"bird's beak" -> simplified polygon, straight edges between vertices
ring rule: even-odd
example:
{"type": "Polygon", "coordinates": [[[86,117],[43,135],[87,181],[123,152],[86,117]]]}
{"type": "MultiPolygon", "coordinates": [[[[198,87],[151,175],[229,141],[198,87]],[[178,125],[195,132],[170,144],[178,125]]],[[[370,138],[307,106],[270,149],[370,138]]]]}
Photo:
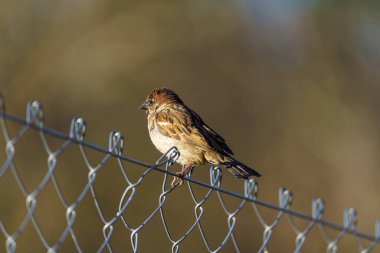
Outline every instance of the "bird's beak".
{"type": "Polygon", "coordinates": [[[148,101],[145,101],[144,103],[139,106],[139,109],[147,110],[148,108],[148,101]]]}

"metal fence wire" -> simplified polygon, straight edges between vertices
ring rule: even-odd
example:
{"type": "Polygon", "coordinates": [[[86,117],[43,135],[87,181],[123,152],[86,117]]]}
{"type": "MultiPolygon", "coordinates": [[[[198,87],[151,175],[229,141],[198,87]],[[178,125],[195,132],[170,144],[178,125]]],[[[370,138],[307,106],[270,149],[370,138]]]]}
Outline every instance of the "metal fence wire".
{"type": "Polygon", "coordinates": [[[4,99],[0,95],[0,121],[5,144],[5,152],[6,156],[0,168],[0,180],[4,180],[5,175],[10,172],[21,191],[26,204],[26,214],[21,223],[17,225],[17,229],[10,231],[4,223],[4,217],[0,217],[0,230],[5,239],[5,248],[7,253],[16,252],[19,239],[22,238],[28,225],[33,227],[47,252],[51,253],[57,252],[65,241],[71,238],[77,252],[84,252],[81,242],[74,228],[77,216],[77,208],[83,203],[85,196],[90,194],[98,214],[103,224],[102,232],[104,239],[97,252],[115,252],[111,240],[115,230],[115,222],[122,222],[126,230],[126,236],[131,238],[125,241],[128,251],[138,252],[140,243],[139,234],[144,228],[156,216],[160,217],[166,236],[171,243],[171,252],[179,252],[184,242],[191,234],[198,233],[201,237],[207,252],[219,252],[228,242],[232,242],[236,252],[242,252],[235,230],[240,212],[244,206],[252,206],[248,209],[255,213],[261,226],[252,229],[263,231],[261,246],[256,252],[268,252],[273,233],[281,220],[285,218],[294,233],[295,243],[293,252],[301,252],[306,240],[313,229],[319,231],[323,238],[328,253],[338,252],[339,244],[345,236],[352,236],[355,240],[358,252],[373,252],[375,248],[379,248],[380,232],[380,222],[375,223],[375,236],[358,231],[357,226],[357,212],[352,208],[344,209],[344,225],[339,225],[323,219],[325,204],[321,198],[312,200],[312,214],[306,214],[291,210],[292,198],[291,190],[280,188],[278,205],[271,204],[257,199],[258,185],[254,179],[244,180],[244,194],[221,188],[221,169],[217,167],[210,167],[210,183],[199,181],[190,177],[191,171],[185,178],[188,190],[192,198],[194,210],[194,219],[189,229],[183,234],[179,236],[173,234],[168,225],[168,218],[165,208],[168,196],[177,188],[168,184],[168,176],[176,174],[169,169],[180,155],[174,146],[169,150],[152,165],[124,156],[123,151],[124,141],[121,132],[111,132],[109,138],[109,147],[106,149],[84,140],[84,136],[86,132],[86,121],[82,118],[73,118],[69,135],[44,126],[44,113],[42,107],[38,101],[28,102],[26,120],[5,111],[4,99]],[[15,163],[16,145],[28,131],[37,131],[48,158],[48,164],[46,173],[35,189],[28,189],[15,163]],[[58,158],[72,145],[78,146],[88,171],[88,180],[75,201],[68,202],[61,188],[60,183],[55,174],[58,158]],[[127,185],[119,201],[118,210],[111,218],[107,218],[98,200],[97,193],[94,183],[97,175],[109,159],[115,159],[127,185]],[[54,188],[65,211],[66,221],[65,227],[56,241],[51,244],[42,229],[36,216],[37,201],[41,192],[49,182],[53,184],[54,188]],[[126,212],[145,177],[151,173],[164,173],[161,190],[157,205],[144,221],[137,225],[132,225],[126,212]],[[204,206],[213,194],[217,196],[218,201],[225,214],[226,223],[228,228],[223,240],[211,243],[202,224],[205,210],[204,206]],[[137,180],[131,180],[125,167],[126,162],[134,164],[145,168],[137,180]],[[91,149],[103,154],[102,160],[96,165],[92,165],[85,149],[91,149]],[[234,210],[230,210],[224,200],[227,195],[241,202],[234,210]],[[63,140],[63,144],[55,150],[51,149],[46,137],[63,140]],[[266,220],[260,212],[270,210],[277,212],[275,219],[271,221],[266,220]],[[6,122],[20,125],[18,132],[11,136],[6,122]],[[194,193],[194,185],[206,188],[208,192],[202,197],[194,193]],[[301,219],[309,223],[303,230],[295,223],[294,218],[301,219]],[[326,229],[331,229],[337,231],[339,235],[333,239],[326,229]]]}

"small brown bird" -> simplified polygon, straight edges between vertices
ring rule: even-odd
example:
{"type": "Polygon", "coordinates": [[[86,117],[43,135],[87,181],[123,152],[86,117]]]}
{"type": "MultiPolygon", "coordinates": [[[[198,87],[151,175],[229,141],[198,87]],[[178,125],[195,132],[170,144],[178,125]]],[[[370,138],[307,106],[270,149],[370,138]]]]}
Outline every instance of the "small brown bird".
{"type": "Polygon", "coordinates": [[[238,178],[247,178],[251,176],[261,176],[258,172],[233,158],[233,153],[226,143],[224,139],[204,122],[198,114],[185,105],[176,93],[167,88],[159,88],[152,91],[140,108],[146,110],[148,122],[148,128],[150,137],[154,145],[161,153],[165,153],[169,149],[174,146],[178,149],[180,155],[177,162],[182,165],[182,169],[173,180],[172,185],[182,185],[183,181],[182,178],[191,168],[208,163],[214,165],[221,165],[225,167],[238,178]]]}

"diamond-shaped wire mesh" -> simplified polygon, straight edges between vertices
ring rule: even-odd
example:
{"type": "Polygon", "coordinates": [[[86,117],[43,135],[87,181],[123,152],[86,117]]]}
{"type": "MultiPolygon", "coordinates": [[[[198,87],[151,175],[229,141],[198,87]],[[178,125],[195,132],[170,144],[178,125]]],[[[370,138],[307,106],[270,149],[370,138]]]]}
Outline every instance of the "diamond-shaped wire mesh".
{"type": "MultiPolygon", "coordinates": [[[[174,252],[185,251],[187,246],[186,241],[196,233],[201,238],[198,242],[203,243],[206,252],[219,252],[229,244],[229,249],[239,252],[268,252],[273,235],[280,222],[285,221],[294,233],[295,243],[292,251],[301,252],[311,232],[317,230],[323,238],[327,252],[337,252],[343,238],[350,236],[354,238],[358,252],[373,252],[380,241],[380,223],[375,224],[375,236],[368,235],[357,230],[357,212],[349,207],[344,212],[344,226],[339,225],[322,219],[326,203],[321,199],[313,199],[312,204],[312,211],[310,215],[291,210],[292,194],[288,189],[283,188],[279,189],[279,204],[275,205],[264,202],[257,198],[258,188],[257,182],[252,179],[244,181],[244,190],[243,194],[221,188],[222,170],[217,167],[210,167],[210,183],[192,179],[191,172],[185,178],[191,198],[186,200],[192,207],[195,216],[187,220],[188,228],[180,233],[170,222],[181,223],[184,218],[179,216],[173,217],[167,212],[168,198],[178,190],[187,187],[175,188],[168,183],[168,177],[176,174],[168,170],[180,155],[174,147],[169,150],[152,165],[123,156],[124,139],[120,132],[111,132],[109,138],[109,148],[105,149],[84,140],[87,126],[84,118],[73,118],[69,135],[44,126],[43,108],[36,100],[27,104],[27,114],[25,120],[5,111],[4,100],[0,95],[0,120],[5,146],[5,156],[0,168],[0,180],[14,180],[14,185],[19,188],[26,205],[26,212],[19,223],[7,225],[7,215],[0,214],[0,234],[4,240],[6,252],[18,252],[18,244],[30,234],[28,230],[33,229],[37,235],[33,238],[40,241],[46,252],[65,252],[63,244],[71,240],[73,245],[71,250],[77,252],[87,252],[81,240],[81,233],[75,226],[83,216],[78,215],[80,207],[86,204],[86,198],[91,197],[92,207],[98,215],[88,216],[95,221],[100,220],[100,228],[103,238],[100,245],[94,246],[97,252],[120,252],[115,249],[114,233],[123,232],[123,252],[138,252],[144,243],[140,239],[141,232],[152,228],[147,225],[155,222],[163,229],[153,232],[164,236],[171,246],[166,250],[174,252]],[[21,175],[20,170],[15,161],[20,142],[30,132],[38,133],[40,142],[47,157],[47,165],[41,180],[32,188],[28,182],[28,178],[21,175]],[[57,175],[57,168],[62,156],[74,145],[85,165],[74,165],[86,167],[87,177],[85,183],[77,195],[69,200],[57,175]],[[114,161],[124,186],[118,201],[116,210],[110,215],[99,201],[101,193],[98,189],[96,183],[101,173],[107,173],[106,165],[110,160],[114,161]],[[49,208],[43,210],[43,217],[37,213],[40,197],[49,184],[53,185],[50,189],[58,198],[58,203],[64,211],[66,221],[57,238],[51,239],[50,232],[43,229],[41,225],[41,219],[49,217],[53,222],[57,215],[49,208]],[[160,192],[153,192],[144,198],[152,197],[158,200],[148,215],[137,222],[132,219],[134,215],[143,216],[136,213],[132,213],[128,210],[134,200],[141,197],[138,193],[143,184],[152,173],[160,174],[162,179],[160,192]],[[263,233],[258,248],[243,248],[239,242],[240,233],[236,233],[239,216],[244,207],[254,214],[258,220],[259,227],[251,227],[251,231],[243,231],[247,233],[263,233]],[[221,208],[223,214],[220,218],[227,229],[223,231],[223,236],[217,241],[210,237],[210,231],[204,227],[206,220],[206,209],[221,208]],[[89,150],[103,155],[99,162],[95,164],[90,159],[89,150]],[[274,220],[270,221],[261,213],[269,210],[277,212],[274,220]],[[233,210],[226,202],[226,197],[235,198],[239,203],[233,210]],[[16,132],[11,134],[8,127],[11,123],[21,126],[16,132]],[[295,222],[295,218],[305,221],[308,225],[302,229],[295,222]],[[64,141],[54,149],[50,139],[64,141]],[[338,231],[338,236],[333,238],[327,229],[338,231]],[[195,191],[195,187],[203,187],[203,196],[195,191]],[[131,165],[140,167],[139,172],[128,169],[131,165]],[[131,177],[132,172],[139,175],[131,177]],[[217,202],[210,200],[214,196],[217,202]]],[[[5,192],[10,191],[7,187],[0,183],[0,190],[5,192]]],[[[217,225],[211,231],[223,230],[217,225]]],[[[113,181],[108,180],[107,184],[112,186],[113,181]]],[[[96,229],[90,226],[87,231],[96,229]]],[[[154,180],[161,180],[157,175],[154,180]]],[[[3,203],[2,208],[8,208],[3,203]]]]}

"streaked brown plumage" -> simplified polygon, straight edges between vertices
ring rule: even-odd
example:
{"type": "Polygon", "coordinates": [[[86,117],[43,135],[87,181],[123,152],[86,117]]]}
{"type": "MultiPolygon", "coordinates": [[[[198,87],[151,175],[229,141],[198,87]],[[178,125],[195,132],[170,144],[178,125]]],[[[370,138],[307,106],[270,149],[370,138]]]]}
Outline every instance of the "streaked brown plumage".
{"type": "Polygon", "coordinates": [[[226,143],[224,139],[204,122],[199,115],[186,106],[178,96],[171,90],[167,88],[160,88],[152,91],[146,100],[139,108],[146,110],[147,114],[149,135],[153,143],[160,152],[164,153],[171,147],[176,146],[180,153],[180,158],[176,161],[184,167],[175,179],[172,184],[182,184],[182,178],[188,170],[195,166],[206,164],[221,165],[225,167],[238,178],[247,178],[250,176],[261,176],[258,172],[233,158],[233,153],[226,143]]]}

